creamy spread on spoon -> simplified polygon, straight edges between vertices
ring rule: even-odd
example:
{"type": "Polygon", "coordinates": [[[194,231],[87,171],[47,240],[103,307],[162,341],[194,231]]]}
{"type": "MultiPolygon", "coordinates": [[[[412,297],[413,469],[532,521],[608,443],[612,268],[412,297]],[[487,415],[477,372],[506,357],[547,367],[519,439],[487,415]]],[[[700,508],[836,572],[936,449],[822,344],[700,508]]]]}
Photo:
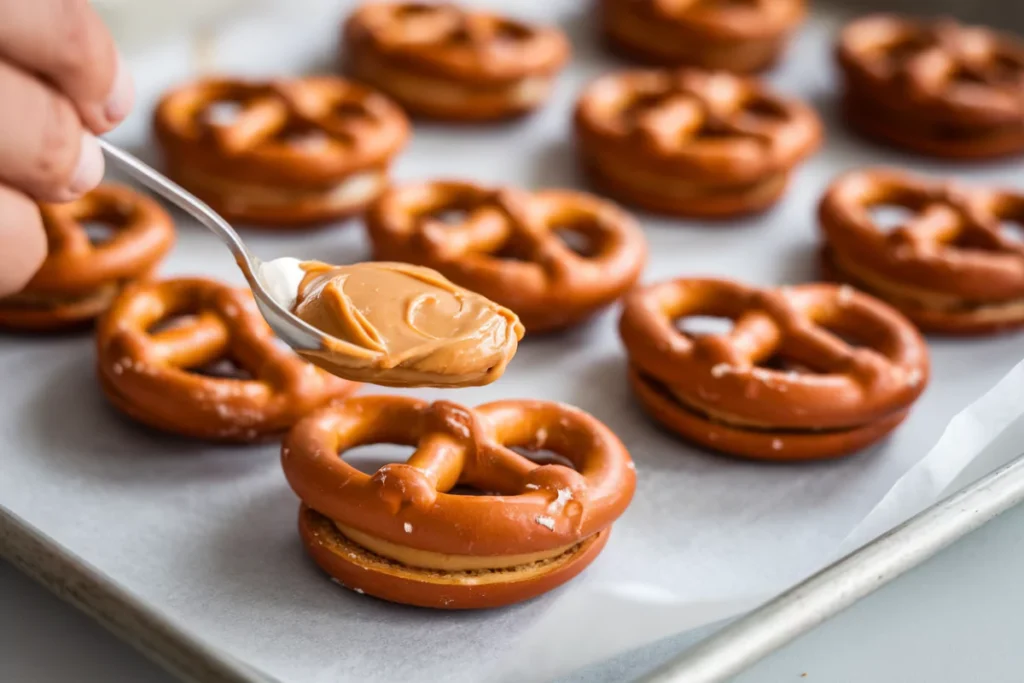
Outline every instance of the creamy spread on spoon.
{"type": "Polygon", "coordinates": [[[400,263],[370,262],[341,266],[312,261],[292,263],[290,268],[278,269],[276,278],[266,278],[274,285],[272,295],[290,305],[295,315],[324,333],[323,348],[298,351],[304,358],[342,378],[388,386],[475,386],[487,384],[500,377],[516,350],[524,329],[515,314],[478,294],[459,287],[431,269],[400,263]]]}

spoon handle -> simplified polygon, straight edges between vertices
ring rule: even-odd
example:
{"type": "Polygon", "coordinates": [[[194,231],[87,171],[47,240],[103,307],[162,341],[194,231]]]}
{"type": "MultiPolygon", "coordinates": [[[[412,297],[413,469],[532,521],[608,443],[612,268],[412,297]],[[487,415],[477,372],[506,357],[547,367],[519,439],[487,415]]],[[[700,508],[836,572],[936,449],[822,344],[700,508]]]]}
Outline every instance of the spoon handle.
{"type": "Polygon", "coordinates": [[[99,144],[106,156],[133,178],[154,192],[189,214],[216,235],[231,251],[247,279],[253,281],[255,277],[250,264],[253,257],[234,229],[218,214],[205,203],[186,190],[133,155],[102,139],[98,139],[99,144]]]}

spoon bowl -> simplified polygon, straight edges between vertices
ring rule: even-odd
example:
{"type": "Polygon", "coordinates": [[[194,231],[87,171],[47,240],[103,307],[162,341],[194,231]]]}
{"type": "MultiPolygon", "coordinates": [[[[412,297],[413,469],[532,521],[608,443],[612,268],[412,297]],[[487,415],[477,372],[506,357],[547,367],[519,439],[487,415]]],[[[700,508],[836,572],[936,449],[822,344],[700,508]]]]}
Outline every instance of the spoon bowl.
{"type": "Polygon", "coordinates": [[[272,295],[268,286],[261,276],[261,261],[254,256],[231,225],[208,205],[180,186],[133,155],[100,138],[99,144],[107,158],[123,171],[149,189],[189,214],[221,240],[232,253],[238,266],[252,291],[259,310],[275,333],[287,344],[295,350],[316,350],[324,348],[323,333],[296,316],[284,305],[272,295]]]}

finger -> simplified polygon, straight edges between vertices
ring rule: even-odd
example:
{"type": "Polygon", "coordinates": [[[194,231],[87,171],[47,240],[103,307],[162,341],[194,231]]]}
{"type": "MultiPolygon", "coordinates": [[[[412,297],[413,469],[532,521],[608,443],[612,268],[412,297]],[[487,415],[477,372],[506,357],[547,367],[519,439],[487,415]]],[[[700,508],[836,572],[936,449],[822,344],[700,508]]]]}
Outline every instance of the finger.
{"type": "Polygon", "coordinates": [[[10,188],[0,185],[0,297],[18,292],[26,285],[42,264],[47,254],[47,241],[38,207],[29,197],[10,188]]]}
{"type": "Polygon", "coordinates": [[[115,126],[128,114],[134,98],[130,75],[123,67],[112,38],[98,15],[87,0],[0,0],[0,56],[6,61],[32,73],[51,83],[73,103],[86,126],[95,133],[103,133],[115,126]]]}
{"type": "Polygon", "coordinates": [[[0,180],[40,201],[67,202],[95,187],[102,179],[104,164],[102,153],[95,138],[84,130],[75,109],[67,99],[37,79],[0,61],[0,180]]]}

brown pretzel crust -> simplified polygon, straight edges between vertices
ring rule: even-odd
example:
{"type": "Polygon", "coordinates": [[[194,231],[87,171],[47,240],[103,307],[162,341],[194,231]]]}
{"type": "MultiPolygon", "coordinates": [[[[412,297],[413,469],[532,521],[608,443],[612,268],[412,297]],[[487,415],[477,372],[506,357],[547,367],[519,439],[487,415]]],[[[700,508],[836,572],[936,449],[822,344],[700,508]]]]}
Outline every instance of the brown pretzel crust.
{"type": "Polygon", "coordinates": [[[819,431],[789,431],[755,430],[729,425],[710,418],[687,406],[655,381],[643,375],[635,368],[630,368],[629,378],[632,389],[647,412],[666,428],[688,440],[710,450],[741,457],[777,461],[793,461],[835,458],[855,453],[885,437],[905,419],[908,410],[898,411],[866,425],[843,430],[819,431]]]}
{"type": "Polygon", "coordinates": [[[582,541],[568,551],[551,559],[509,569],[450,572],[420,569],[403,565],[374,554],[345,537],[329,519],[303,505],[299,515],[299,532],[306,550],[322,569],[345,587],[391,602],[438,609],[474,609],[498,607],[531,599],[555,588],[575,577],[594,560],[606,544],[611,529],[602,530],[582,541]]]}
{"type": "Polygon", "coordinates": [[[688,65],[746,73],[764,70],[776,62],[790,35],[805,17],[804,0],[762,0],[752,6],[733,3],[680,3],[669,0],[601,0],[599,7],[604,37],[613,49],[629,57],[646,63],[670,66],[688,65]]]}
{"type": "Polygon", "coordinates": [[[319,76],[266,82],[210,78],[179,87],[163,96],[154,114],[154,128],[170,174],[231,219],[266,224],[317,222],[357,212],[386,185],[387,167],[409,137],[409,122],[400,109],[383,95],[361,85],[335,77],[319,76]],[[346,185],[369,174],[377,177],[379,186],[343,196],[346,185]],[[225,116],[218,107],[234,107],[225,116]]]}
{"type": "Polygon", "coordinates": [[[819,218],[826,242],[824,265],[833,276],[853,283],[896,305],[924,330],[962,334],[981,333],[1019,325],[1024,313],[1024,246],[1002,234],[1002,221],[1024,219],[1024,194],[1005,190],[962,187],[881,167],[846,173],[833,182],[820,203],[819,218]],[[879,205],[897,205],[911,210],[914,215],[889,233],[880,229],[869,211],[879,205]]]}
{"type": "Polygon", "coordinates": [[[920,21],[879,13],[852,22],[843,29],[835,53],[845,81],[844,106],[848,123],[864,135],[926,155],[957,159],[987,158],[1019,153],[1024,149],[1024,42],[985,28],[961,25],[949,19],[920,21]]]}
{"type": "Polygon", "coordinates": [[[748,455],[772,445],[787,435],[826,430],[833,436],[810,439],[796,438],[794,450],[785,457],[810,457],[818,446],[822,455],[843,452],[891,429],[925,388],[929,370],[926,345],[911,324],[887,305],[851,289],[819,284],[760,290],[723,280],[678,279],[634,290],[625,300],[619,329],[633,370],[635,390],[646,405],[656,411],[659,420],[702,443],[722,437],[723,443],[711,447],[748,455]],[[675,328],[676,320],[699,315],[725,316],[735,322],[730,333],[694,337],[675,328]],[[777,358],[784,362],[781,370],[763,366],[777,358]],[[854,348],[839,335],[851,337],[866,346],[854,348]]]}
{"type": "Polygon", "coordinates": [[[347,71],[394,97],[408,110],[420,116],[465,121],[485,121],[520,115],[539,106],[547,96],[554,78],[569,57],[569,42],[561,31],[554,28],[526,24],[492,14],[461,9],[453,3],[369,2],[358,8],[343,25],[342,60],[347,71]]]}
{"type": "Polygon", "coordinates": [[[0,300],[0,328],[28,331],[56,331],[87,324],[103,313],[126,282],[148,278],[174,244],[175,235],[172,220],[158,203],[128,187],[105,184],[68,204],[42,204],[40,210],[49,245],[47,257],[32,279],[21,292],[0,300]],[[105,242],[92,244],[83,224],[93,221],[110,224],[112,236],[105,242]]]}
{"type": "Polygon", "coordinates": [[[610,526],[629,503],[636,483],[628,452],[611,431],[593,417],[567,405],[537,401],[500,401],[468,409],[442,400],[433,404],[416,398],[393,396],[360,396],[328,407],[299,422],[288,434],[281,452],[286,479],[305,504],[333,521],[397,546],[441,554],[481,557],[519,555],[571,546],[610,526]],[[372,475],[363,474],[339,457],[345,450],[371,443],[396,443],[418,447],[407,463],[385,465],[372,475]],[[512,450],[516,447],[551,450],[572,461],[576,469],[558,465],[538,465],[512,450]],[[475,496],[448,493],[457,483],[495,494],[475,496]]]}
{"type": "Polygon", "coordinates": [[[376,260],[399,260],[431,267],[455,282],[515,311],[530,334],[557,329],[579,323],[616,300],[636,282],[646,258],[646,243],[635,221],[614,205],[588,194],[561,190],[548,190],[530,194],[510,189],[492,189],[462,181],[438,181],[392,187],[371,206],[365,220],[376,260]],[[577,254],[552,232],[561,228],[573,230],[587,238],[587,256],[577,254]],[[459,225],[445,225],[436,216],[450,210],[466,211],[466,217],[459,225]]]}
{"type": "Polygon", "coordinates": [[[286,430],[303,415],[335,399],[349,396],[359,385],[332,376],[303,361],[277,344],[272,332],[256,308],[250,292],[204,279],[179,278],[157,282],[137,283],[125,289],[99,323],[96,340],[99,382],[111,403],[133,419],[160,430],[213,441],[255,442],[286,430]],[[200,374],[192,369],[205,367],[228,358],[252,375],[252,379],[221,378],[200,374]],[[151,332],[156,326],[181,318],[179,325],[151,332]]]}
{"type": "Polygon", "coordinates": [[[628,71],[601,77],[588,86],[577,102],[574,118],[579,154],[597,183],[619,197],[650,209],[682,215],[728,216],[764,210],[782,195],[790,171],[819,146],[823,129],[817,116],[807,105],[777,96],[754,79],[694,69],[628,71]]]}

